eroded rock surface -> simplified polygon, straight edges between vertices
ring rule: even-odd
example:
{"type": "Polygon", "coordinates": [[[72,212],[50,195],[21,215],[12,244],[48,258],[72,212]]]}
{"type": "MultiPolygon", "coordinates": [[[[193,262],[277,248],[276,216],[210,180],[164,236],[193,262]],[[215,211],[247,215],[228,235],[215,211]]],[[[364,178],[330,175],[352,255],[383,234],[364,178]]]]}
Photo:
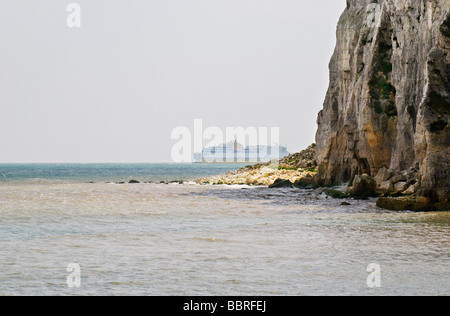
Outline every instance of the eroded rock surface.
{"type": "MultiPolygon", "coordinates": [[[[316,158],[319,172],[318,179],[319,184],[329,186],[346,182],[352,183],[356,175],[366,174],[376,179],[378,187],[390,191],[403,190],[412,195],[406,203],[398,203],[415,209],[414,201],[420,200],[420,209],[449,209],[450,195],[450,1],[443,0],[347,0],[347,7],[339,21],[337,29],[337,45],[330,64],[330,84],[323,108],[318,117],[316,158]]],[[[388,205],[386,199],[378,205],[388,205]]]]}

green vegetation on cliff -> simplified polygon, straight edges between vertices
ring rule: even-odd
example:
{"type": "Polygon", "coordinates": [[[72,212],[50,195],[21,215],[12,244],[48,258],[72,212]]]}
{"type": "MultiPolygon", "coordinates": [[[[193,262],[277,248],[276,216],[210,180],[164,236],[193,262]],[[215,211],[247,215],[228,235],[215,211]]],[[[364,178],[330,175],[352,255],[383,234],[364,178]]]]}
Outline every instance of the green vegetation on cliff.
{"type": "Polygon", "coordinates": [[[391,82],[391,75],[393,68],[392,62],[391,62],[393,46],[390,39],[391,33],[384,29],[378,34],[381,38],[378,43],[378,48],[374,56],[374,66],[373,75],[369,83],[369,92],[374,110],[378,114],[384,114],[390,117],[394,117],[398,115],[396,107],[395,99],[397,91],[391,82]]]}

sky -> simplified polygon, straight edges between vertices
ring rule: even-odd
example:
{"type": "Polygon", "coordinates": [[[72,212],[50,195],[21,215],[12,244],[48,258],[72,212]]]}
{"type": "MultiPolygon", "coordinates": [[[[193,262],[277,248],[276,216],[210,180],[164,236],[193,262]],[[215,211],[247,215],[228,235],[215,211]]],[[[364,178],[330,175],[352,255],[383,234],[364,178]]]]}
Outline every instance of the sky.
{"type": "Polygon", "coordinates": [[[281,144],[296,153],[314,142],[317,116],[323,105],[329,78],[328,65],[334,49],[337,22],[345,7],[345,0],[70,0],[1,0],[0,5],[0,163],[172,162],[171,150],[177,141],[170,137],[176,127],[186,127],[194,132],[194,119],[201,119],[204,127],[217,127],[225,131],[226,127],[279,127],[281,144]],[[69,3],[79,3],[81,27],[70,28],[67,23],[69,3]]]}

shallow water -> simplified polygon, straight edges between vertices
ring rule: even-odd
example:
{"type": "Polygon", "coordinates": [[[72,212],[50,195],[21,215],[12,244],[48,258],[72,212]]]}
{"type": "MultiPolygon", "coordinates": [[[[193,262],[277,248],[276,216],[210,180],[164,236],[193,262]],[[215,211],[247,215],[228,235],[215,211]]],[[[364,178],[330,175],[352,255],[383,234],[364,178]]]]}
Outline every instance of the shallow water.
{"type": "Polygon", "coordinates": [[[259,187],[146,184],[64,183],[23,181],[0,184],[0,295],[450,295],[450,213],[440,212],[427,213],[389,212],[378,209],[373,201],[349,201],[351,206],[340,206],[340,200],[328,199],[316,192],[293,189],[271,189],[259,187]],[[381,268],[381,288],[369,288],[366,282],[368,276],[367,265],[377,263],[381,268]],[[78,263],[81,269],[81,287],[69,288],[66,283],[69,274],[66,269],[70,263],[78,263]]]}

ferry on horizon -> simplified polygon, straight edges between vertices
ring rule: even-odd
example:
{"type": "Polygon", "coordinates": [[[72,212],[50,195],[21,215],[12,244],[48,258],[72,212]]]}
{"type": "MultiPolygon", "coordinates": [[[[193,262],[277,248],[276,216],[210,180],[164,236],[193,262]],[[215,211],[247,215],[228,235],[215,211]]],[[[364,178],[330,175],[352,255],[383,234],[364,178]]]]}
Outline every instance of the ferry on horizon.
{"type": "Polygon", "coordinates": [[[274,160],[279,160],[290,154],[285,146],[264,146],[266,145],[248,146],[245,147],[236,141],[230,142],[217,146],[204,148],[201,153],[194,153],[194,162],[197,163],[265,163],[274,160]]]}

